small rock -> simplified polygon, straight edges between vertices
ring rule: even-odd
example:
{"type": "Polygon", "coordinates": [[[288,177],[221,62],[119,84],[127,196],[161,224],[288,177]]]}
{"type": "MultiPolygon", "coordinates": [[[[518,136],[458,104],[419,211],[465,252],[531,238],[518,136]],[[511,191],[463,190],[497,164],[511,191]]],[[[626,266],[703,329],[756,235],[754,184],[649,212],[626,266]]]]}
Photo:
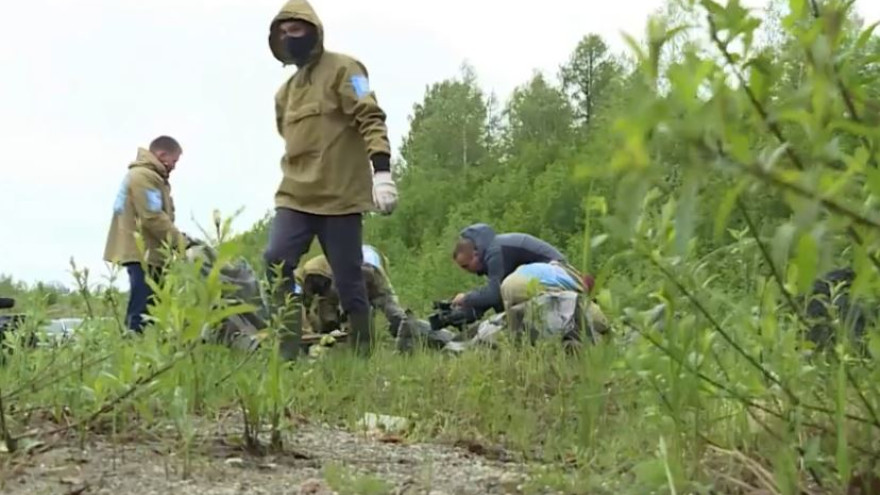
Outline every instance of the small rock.
{"type": "Polygon", "coordinates": [[[278,465],[274,463],[263,463],[258,465],[258,469],[263,470],[272,470],[277,469],[278,465]]]}
{"type": "Polygon", "coordinates": [[[238,467],[243,467],[244,463],[243,459],[235,457],[234,458],[230,458],[226,459],[225,464],[229,466],[238,467]]]}
{"type": "Polygon", "coordinates": [[[406,429],[408,425],[407,419],[401,417],[377,414],[373,413],[366,413],[359,423],[360,428],[370,431],[378,431],[390,433],[398,433],[406,429]]]}
{"type": "Polygon", "coordinates": [[[300,495],[332,495],[333,492],[325,484],[322,480],[314,479],[308,479],[300,487],[297,493],[300,495]]]}
{"type": "Polygon", "coordinates": [[[522,491],[522,485],[524,481],[523,477],[518,474],[508,472],[501,475],[499,481],[500,486],[509,492],[517,493],[522,491]]]}

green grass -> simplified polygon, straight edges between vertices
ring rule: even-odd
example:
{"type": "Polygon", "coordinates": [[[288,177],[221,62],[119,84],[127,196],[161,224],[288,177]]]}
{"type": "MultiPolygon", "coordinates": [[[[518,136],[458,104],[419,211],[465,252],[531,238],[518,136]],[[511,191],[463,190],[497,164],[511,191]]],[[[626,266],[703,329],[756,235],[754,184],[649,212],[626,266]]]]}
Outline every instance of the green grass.
{"type": "MultiPolygon", "coordinates": [[[[253,451],[284,448],[282,431],[297,428],[288,418],[299,416],[352,429],[366,412],[409,417],[408,440],[456,443],[522,460],[532,472],[529,493],[549,487],[571,494],[792,494],[847,493],[857,479],[877,483],[880,422],[880,341],[875,328],[868,328],[867,357],[844,340],[823,354],[802,340],[804,308],[800,298],[820,271],[847,264],[858,273],[853,295],[880,294],[880,222],[876,218],[879,136],[876,124],[877,77],[863,69],[875,65],[880,44],[867,28],[839,22],[852,16],[843,2],[792,1],[771,51],[751,45],[761,14],[745,14],[739,2],[679,2],[682,14],[703,17],[713,25],[699,36],[711,40],[707,47],[680,43],[680,57],[667,57],[663,47],[681,32],[675,19],[652,18],[646,44],[632,46],[635,66],[620,86],[622,103],[589,127],[584,143],[570,143],[575,153],[555,167],[547,165],[549,134],[514,145],[510,158],[460,172],[431,158],[462,140],[458,132],[434,139],[440,127],[423,129],[417,171],[401,182],[401,197],[416,198],[388,220],[367,220],[364,232],[390,256],[393,284],[406,305],[420,309],[475,280],[451,266],[447,247],[461,227],[474,220],[493,222],[499,231],[528,230],[566,240],[581,265],[597,275],[597,299],[615,326],[614,337],[573,357],[553,345],[476,351],[456,358],[424,351],[402,357],[383,347],[371,361],[355,359],[340,346],[318,361],[302,361],[288,367],[278,361],[271,339],[251,358],[224,348],[197,344],[202,329],[241,309],[219,304],[223,290],[215,276],[202,280],[193,266],[177,265],[161,292],[156,324],[142,340],[119,336],[122,293],[94,291],[85,273],[75,272],[81,290],[65,295],[44,287],[21,295],[22,307],[33,317],[71,312],[110,319],[90,322],[76,341],[57,349],[15,349],[0,369],[0,430],[6,450],[21,453],[53,431],[123,441],[143,432],[173,431],[165,440],[186,468],[204,426],[232,413],[245,431],[241,447],[253,451]],[[661,329],[638,319],[639,313],[662,301],[671,309],[661,329]],[[585,216],[583,228],[557,217],[559,212],[585,216]],[[590,185],[568,180],[573,167],[590,185]]],[[[323,475],[341,492],[371,493],[385,490],[385,482],[329,465],[323,475]]],[[[221,244],[222,260],[262,250],[267,235],[264,223],[243,240],[221,244]]],[[[456,107],[451,99],[436,107],[439,116],[456,107]]]]}
{"type": "MultiPolygon", "coordinates": [[[[98,316],[114,317],[84,325],[75,341],[54,349],[15,349],[0,370],[0,395],[8,447],[22,449],[33,439],[57,429],[78,435],[127,436],[171,426],[176,436],[166,439],[184,464],[198,434],[196,425],[232,412],[251,429],[242,444],[251,450],[284,449],[279,433],[295,429],[291,415],[353,429],[367,411],[409,418],[408,440],[467,444],[506,449],[506,455],[527,463],[534,474],[527,489],[550,487],[572,493],[747,493],[746,487],[765,488],[774,493],[797,493],[796,487],[841,487],[867,451],[874,449],[877,424],[871,415],[877,401],[870,366],[805,358],[793,333],[784,330],[791,320],[782,311],[753,318],[749,309],[761,300],[722,301],[707,290],[704,304],[715,312],[724,308],[723,334],[693,308],[667,320],[664,332],[636,323],[626,332],[619,319],[624,312],[612,298],[608,310],[617,323],[618,335],[573,357],[551,342],[530,348],[505,347],[452,356],[421,350],[410,356],[398,355],[384,345],[369,362],[352,356],[343,345],[333,349],[321,359],[285,365],[276,358],[271,339],[253,357],[218,346],[198,344],[198,328],[235,308],[210,309],[222,288],[215,279],[200,280],[193,266],[181,265],[172,274],[156,311],[162,321],[141,338],[123,338],[114,322],[119,303],[85,292],[98,316]]],[[[338,470],[331,473],[336,483],[363,493],[381,493],[382,481],[347,477],[338,470]]],[[[235,254],[234,243],[223,250],[227,257],[235,254]]]]}

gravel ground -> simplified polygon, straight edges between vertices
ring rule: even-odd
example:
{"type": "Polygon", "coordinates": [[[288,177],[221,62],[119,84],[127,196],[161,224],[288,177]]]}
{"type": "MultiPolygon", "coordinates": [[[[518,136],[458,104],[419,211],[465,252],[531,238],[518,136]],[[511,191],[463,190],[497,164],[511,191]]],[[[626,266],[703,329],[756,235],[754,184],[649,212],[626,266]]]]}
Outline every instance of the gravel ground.
{"type": "Polygon", "coordinates": [[[501,461],[473,446],[469,448],[432,444],[407,444],[392,436],[356,434],[324,426],[301,425],[286,439],[284,455],[253,457],[225,444],[230,433],[205,435],[196,444],[197,454],[192,455],[189,477],[182,476],[183,460],[168,451],[169,442],[156,440],[115,444],[99,439],[87,443],[83,451],[75,441],[0,465],[0,492],[11,495],[66,494],[70,495],[107,494],[151,495],[156,494],[206,495],[245,494],[298,494],[321,495],[357,493],[494,495],[521,493],[525,468],[518,463],[501,461]],[[338,466],[361,482],[341,481],[331,473],[338,466]],[[364,475],[383,481],[380,485],[364,483],[364,475]]]}

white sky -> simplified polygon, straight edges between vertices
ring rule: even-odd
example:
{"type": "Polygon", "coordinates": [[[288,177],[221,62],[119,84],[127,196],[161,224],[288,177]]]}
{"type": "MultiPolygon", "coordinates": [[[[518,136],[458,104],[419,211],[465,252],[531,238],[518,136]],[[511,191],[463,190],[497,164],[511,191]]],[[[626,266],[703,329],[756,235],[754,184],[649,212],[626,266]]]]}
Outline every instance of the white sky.
{"type": "MultiPolygon", "coordinates": [[[[102,256],[115,190],[138,146],[145,146],[157,134],[169,134],[181,140],[185,152],[171,179],[180,227],[198,236],[192,217],[208,228],[214,207],[227,215],[244,208],[233,229],[241,232],[272,208],[273,194],[280,178],[279,159],[284,146],[274,127],[273,95],[292,69],[283,70],[270,53],[266,40],[268,25],[284,0],[19,0],[0,17],[0,148],[3,154],[0,181],[0,272],[30,283],[39,280],[73,284],[68,268],[71,255],[98,278],[107,275],[102,256]]],[[[514,87],[526,81],[535,68],[553,76],[583,35],[592,32],[602,35],[616,51],[624,49],[620,31],[641,36],[648,15],[661,6],[661,0],[620,0],[613,2],[574,0],[448,0],[444,2],[316,0],[312,3],[325,26],[327,48],[356,55],[369,68],[372,86],[389,116],[388,124],[395,149],[406,132],[412,105],[422,100],[427,85],[455,75],[465,59],[475,67],[482,86],[505,100],[514,87]]],[[[860,0],[856,5],[869,22],[880,19],[880,1],[860,0]]]]}

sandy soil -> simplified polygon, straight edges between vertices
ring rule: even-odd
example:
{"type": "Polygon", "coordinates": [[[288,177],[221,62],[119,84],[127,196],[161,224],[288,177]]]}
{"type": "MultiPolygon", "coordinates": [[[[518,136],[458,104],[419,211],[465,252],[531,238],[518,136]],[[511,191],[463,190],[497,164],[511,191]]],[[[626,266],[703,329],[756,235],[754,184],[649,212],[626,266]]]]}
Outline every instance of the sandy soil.
{"type": "Polygon", "coordinates": [[[277,455],[251,456],[229,445],[230,432],[205,434],[196,441],[188,477],[183,474],[183,459],[169,450],[173,443],[157,439],[123,443],[97,438],[85,444],[82,450],[74,437],[43,451],[12,459],[6,458],[0,468],[0,492],[11,495],[67,494],[71,495],[104,494],[150,495],[155,494],[207,495],[236,494],[295,494],[328,495],[335,493],[447,494],[521,494],[524,467],[514,462],[499,460],[497,453],[480,452],[480,448],[429,444],[405,444],[392,435],[355,434],[330,427],[305,424],[285,438],[284,454],[277,455]],[[374,491],[356,483],[334,482],[330,473],[335,466],[343,467],[346,472],[360,476],[368,475],[383,480],[389,488],[374,491]]]}

